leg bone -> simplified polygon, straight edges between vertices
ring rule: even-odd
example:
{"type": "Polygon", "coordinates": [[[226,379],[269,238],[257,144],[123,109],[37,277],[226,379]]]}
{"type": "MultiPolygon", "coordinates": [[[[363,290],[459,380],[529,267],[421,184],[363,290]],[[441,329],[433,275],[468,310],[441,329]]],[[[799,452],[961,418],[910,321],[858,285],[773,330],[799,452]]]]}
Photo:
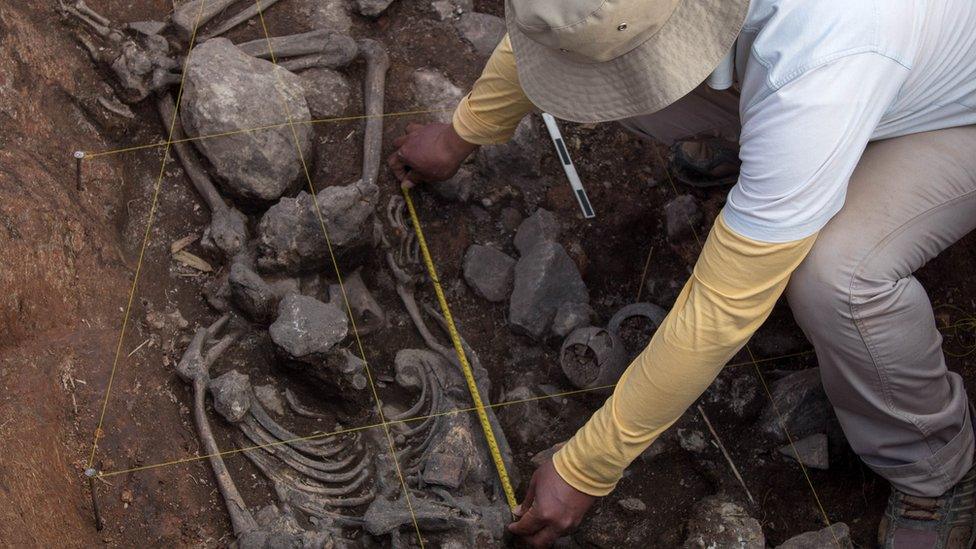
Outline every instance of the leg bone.
{"type": "Polygon", "coordinates": [[[280,0],[262,0],[241,11],[220,25],[215,29],[201,38],[201,42],[223,34],[251,18],[265,11],[280,0]]]}
{"type": "Polygon", "coordinates": [[[171,22],[178,32],[184,37],[189,37],[195,28],[199,28],[215,17],[225,9],[238,0],[192,0],[181,5],[175,9],[171,18],[171,22]]]}
{"type": "Polygon", "coordinates": [[[327,29],[320,29],[309,32],[270,39],[270,49],[268,38],[261,38],[237,45],[245,54],[264,59],[270,59],[272,50],[277,61],[286,68],[293,71],[316,66],[333,69],[346,66],[353,61],[359,52],[359,47],[354,40],[346,35],[327,29]],[[305,67],[293,68],[285,65],[284,58],[295,58],[308,59],[307,63],[314,60],[316,64],[305,67]]]}

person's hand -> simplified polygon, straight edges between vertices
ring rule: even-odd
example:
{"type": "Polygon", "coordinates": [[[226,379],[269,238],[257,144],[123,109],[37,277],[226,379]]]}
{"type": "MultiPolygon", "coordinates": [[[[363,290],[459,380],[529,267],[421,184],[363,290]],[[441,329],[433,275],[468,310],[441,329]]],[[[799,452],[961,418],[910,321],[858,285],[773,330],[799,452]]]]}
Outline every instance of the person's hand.
{"type": "Polygon", "coordinates": [[[464,140],[456,133],[451,124],[433,123],[425,125],[408,124],[406,134],[395,139],[393,143],[398,149],[388,160],[388,164],[402,185],[410,189],[415,183],[445,181],[453,176],[467,157],[478,147],[464,140]]]}
{"type": "Polygon", "coordinates": [[[577,490],[560,477],[550,459],[535,471],[529,485],[525,498],[515,511],[516,521],[507,527],[510,532],[521,537],[530,547],[541,548],[549,547],[559,538],[575,529],[594,502],[596,498],[577,490]]]}

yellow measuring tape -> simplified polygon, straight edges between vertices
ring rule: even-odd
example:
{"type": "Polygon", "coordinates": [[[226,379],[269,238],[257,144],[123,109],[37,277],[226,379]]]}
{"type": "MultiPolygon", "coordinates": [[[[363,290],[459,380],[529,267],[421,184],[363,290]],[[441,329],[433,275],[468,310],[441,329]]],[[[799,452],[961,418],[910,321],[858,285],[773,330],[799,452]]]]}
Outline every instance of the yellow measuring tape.
{"type": "Polygon", "coordinates": [[[472,370],[462,346],[459,334],[452,316],[446,299],[411,197],[409,189],[404,188],[403,193],[412,223],[427,270],[432,282],[438,302],[448,328],[449,335],[456,353],[476,410],[493,461],[497,470],[500,482],[510,509],[514,512],[517,503],[510,479],[484,405],[479,392],[472,370]]]}

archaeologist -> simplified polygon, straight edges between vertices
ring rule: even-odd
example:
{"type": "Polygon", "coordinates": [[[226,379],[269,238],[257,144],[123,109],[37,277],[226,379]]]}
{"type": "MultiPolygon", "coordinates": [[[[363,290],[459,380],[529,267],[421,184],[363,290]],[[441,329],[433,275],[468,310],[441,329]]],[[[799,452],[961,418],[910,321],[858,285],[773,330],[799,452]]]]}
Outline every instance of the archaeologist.
{"type": "Polygon", "coordinates": [[[511,531],[535,546],[547,546],[578,525],[596,497],[610,493],[629,463],[679,418],[758,328],[784,290],[797,321],[815,347],[823,383],[850,444],[868,466],[893,485],[878,537],[883,548],[969,548],[976,537],[976,472],[973,468],[974,438],[968,400],[960,376],[947,370],[933,311],[924,289],[912,273],[976,227],[976,3],[964,0],[506,0],[507,33],[471,91],[458,106],[451,124],[411,125],[388,164],[405,184],[449,179],[475,147],[509,140],[520,120],[534,107],[578,123],[617,120],[638,133],[667,141],[712,131],[738,139],[741,170],[724,208],[714,223],[691,277],[648,346],[623,375],[612,396],[554,456],[534,474],[511,531]],[[724,87],[735,74],[734,90],[719,92],[707,86],[724,87]]]}

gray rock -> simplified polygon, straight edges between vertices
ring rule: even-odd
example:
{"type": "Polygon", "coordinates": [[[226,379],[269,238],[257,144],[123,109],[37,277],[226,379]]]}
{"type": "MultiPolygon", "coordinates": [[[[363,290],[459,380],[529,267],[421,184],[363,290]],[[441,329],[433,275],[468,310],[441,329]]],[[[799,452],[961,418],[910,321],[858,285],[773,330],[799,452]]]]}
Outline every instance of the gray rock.
{"type": "Polygon", "coordinates": [[[345,313],[334,306],[311,297],[298,294],[289,294],[279,303],[277,320],[269,327],[269,333],[274,344],[290,358],[307,363],[317,364],[340,342],[347,336],[348,322],[345,313]]]}
{"type": "Polygon", "coordinates": [[[682,195],[668,202],[664,207],[666,218],[666,229],[669,240],[676,241],[693,236],[701,221],[702,216],[696,199],[690,195],[682,195]]]}
{"type": "Polygon", "coordinates": [[[439,452],[435,452],[430,455],[425,464],[423,475],[423,479],[425,483],[446,487],[452,489],[456,489],[461,486],[465,475],[465,463],[463,457],[439,452]]]}
{"type": "Polygon", "coordinates": [[[696,453],[704,452],[708,447],[708,443],[703,432],[696,429],[684,428],[680,428],[676,430],[676,437],[681,448],[689,452],[696,453]]]}
{"type": "Polygon", "coordinates": [[[760,523],[755,519],[749,516],[743,508],[734,503],[723,501],[717,497],[712,496],[703,499],[697,506],[694,513],[687,526],[688,535],[682,547],[699,549],[714,548],[765,549],[765,539],[760,523]]]}
{"type": "Polygon", "coordinates": [[[626,510],[639,513],[646,511],[646,504],[638,498],[626,498],[620,500],[617,502],[619,506],[626,510]]]}
{"type": "Polygon", "coordinates": [[[786,441],[786,436],[780,424],[780,417],[792,437],[799,438],[815,433],[827,432],[832,418],[832,409],[821,384],[819,368],[812,368],[794,373],[777,380],[771,384],[772,402],[763,412],[759,418],[758,425],[763,432],[779,440],[786,441]]]}
{"type": "Polygon", "coordinates": [[[263,408],[281,416],[285,415],[285,405],[277,389],[272,384],[267,384],[254,387],[254,394],[263,408]]]}
{"type": "Polygon", "coordinates": [[[248,376],[240,373],[234,369],[212,380],[209,387],[214,401],[214,409],[229,422],[234,423],[242,419],[250,408],[252,391],[248,376]]]}
{"type": "Polygon", "coordinates": [[[392,4],[393,0],[354,0],[359,13],[367,17],[377,17],[380,15],[392,4]]]}
{"type": "Polygon", "coordinates": [[[414,72],[411,79],[411,83],[414,94],[415,100],[426,109],[442,111],[430,114],[438,122],[449,123],[453,115],[453,110],[459,102],[463,95],[462,90],[445,77],[442,73],[431,69],[421,68],[414,72]]]}
{"type": "Polygon", "coordinates": [[[576,329],[588,326],[590,326],[592,320],[595,316],[595,313],[591,306],[585,303],[565,303],[558,308],[552,324],[552,334],[559,338],[564,338],[576,329]]]}
{"type": "Polygon", "coordinates": [[[829,469],[828,436],[823,433],[818,433],[796,441],[792,446],[788,444],[783,446],[779,450],[780,453],[808,467],[823,470],[829,469]]]}
{"type": "Polygon", "coordinates": [[[231,299],[235,306],[250,320],[260,323],[268,323],[273,319],[277,309],[278,299],[272,287],[265,282],[263,278],[252,270],[247,265],[240,261],[236,261],[232,264],[228,280],[231,299]]]}
{"type": "Polygon", "coordinates": [[[850,537],[849,527],[844,523],[839,522],[821,530],[808,532],[791,538],[776,548],[779,549],[818,549],[827,547],[841,549],[853,549],[853,544],[850,537]]]}
{"type": "Polygon", "coordinates": [[[462,38],[469,43],[480,56],[487,57],[491,55],[495,48],[505,35],[506,31],[506,25],[503,19],[489,14],[470,12],[462,14],[455,25],[462,38]]]}
{"type": "Polygon", "coordinates": [[[740,417],[744,417],[759,411],[766,399],[754,374],[740,370],[730,369],[724,369],[705,393],[705,398],[709,403],[714,404],[740,417]]]}
{"type": "Polygon", "coordinates": [[[349,82],[341,73],[331,69],[316,67],[302,71],[299,76],[311,115],[317,119],[336,117],[344,113],[349,104],[351,89],[349,82]]]}
{"type": "Polygon", "coordinates": [[[475,156],[475,161],[481,172],[491,179],[508,183],[514,180],[527,179],[537,182],[542,174],[541,163],[544,154],[548,153],[549,138],[540,135],[540,124],[534,115],[524,117],[517,127],[512,139],[508,143],[479,148],[475,156]]]}
{"type": "Polygon", "coordinates": [[[469,201],[471,197],[472,187],[472,180],[474,176],[468,168],[461,167],[458,171],[451,179],[442,182],[428,183],[427,187],[432,190],[440,197],[453,202],[464,203],[469,201]]]}
{"type": "Polygon", "coordinates": [[[552,428],[553,419],[547,410],[543,409],[538,400],[532,400],[539,396],[526,386],[519,386],[505,394],[504,402],[522,401],[519,405],[507,406],[500,410],[498,416],[505,429],[505,434],[507,438],[516,440],[522,446],[531,445],[552,428]]]}
{"type": "Polygon", "coordinates": [[[514,286],[510,302],[509,321],[514,331],[539,339],[548,333],[558,309],[566,303],[589,303],[589,294],[576,265],[561,245],[553,242],[542,242],[534,246],[524,254],[515,267],[514,286]]]}
{"type": "Polygon", "coordinates": [[[436,0],[431,2],[431,7],[434,13],[439,20],[445,20],[454,17],[463,13],[473,11],[473,0],[436,0]]]}
{"type": "Polygon", "coordinates": [[[540,207],[519,225],[514,241],[515,246],[521,255],[525,255],[536,245],[542,242],[555,242],[561,231],[559,221],[553,213],[540,207]]]}
{"type": "Polygon", "coordinates": [[[500,222],[505,231],[509,233],[516,231],[524,220],[522,215],[517,208],[507,207],[502,209],[500,216],[500,222]]]}
{"type": "Polygon", "coordinates": [[[463,275],[465,280],[477,295],[492,302],[500,302],[505,300],[511,291],[514,273],[515,260],[495,248],[475,244],[469,247],[463,259],[463,275]]]}
{"type": "Polygon", "coordinates": [[[347,34],[351,27],[352,20],[347,10],[345,0],[301,0],[298,10],[308,19],[310,28],[321,29],[330,29],[342,33],[347,34]]]}
{"type": "MultiPolygon", "coordinates": [[[[296,75],[267,61],[247,55],[224,38],[215,38],[198,45],[190,54],[186,72],[181,119],[187,135],[191,137],[237,131],[278,124],[287,119],[297,122],[307,121],[311,118],[300,81],[296,75]]],[[[212,165],[212,171],[225,191],[239,199],[267,203],[297,189],[301,166],[299,152],[294,140],[296,133],[302,153],[309,158],[312,150],[311,125],[298,123],[292,128],[285,126],[267,129],[257,132],[247,131],[212,139],[204,139],[193,142],[212,165]]]]}
{"type": "MultiPolygon", "coordinates": [[[[330,263],[327,243],[311,195],[303,191],[294,198],[285,197],[269,209],[262,218],[257,229],[257,263],[259,270],[270,271],[303,272],[324,267],[330,263]]],[[[346,257],[374,244],[374,213],[379,194],[377,185],[360,182],[351,185],[327,187],[319,192],[316,198],[333,250],[338,257],[346,257]]],[[[350,267],[348,261],[343,265],[350,267]]]]}

